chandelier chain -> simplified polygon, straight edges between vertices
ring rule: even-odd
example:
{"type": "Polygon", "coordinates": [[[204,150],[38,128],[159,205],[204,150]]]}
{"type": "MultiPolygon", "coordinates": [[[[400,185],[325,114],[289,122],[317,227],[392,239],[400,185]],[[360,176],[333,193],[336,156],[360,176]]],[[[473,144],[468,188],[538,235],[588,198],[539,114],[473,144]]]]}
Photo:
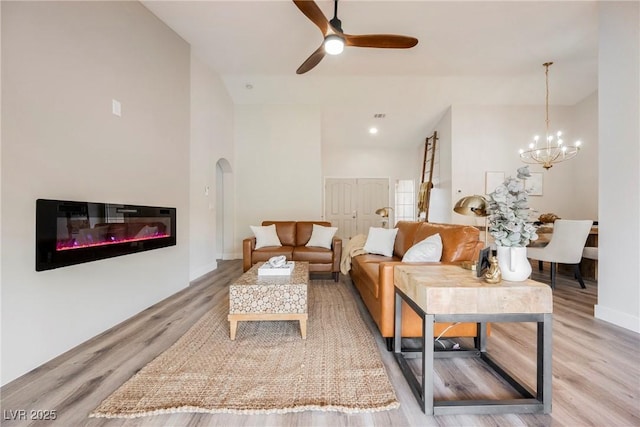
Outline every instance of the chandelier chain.
{"type": "Polygon", "coordinates": [[[548,62],[542,65],[546,66],[545,67],[546,89],[546,95],[545,99],[546,109],[546,134],[547,144],[549,140],[549,126],[550,122],[549,117],[549,66],[553,64],[553,62],[548,62]]]}

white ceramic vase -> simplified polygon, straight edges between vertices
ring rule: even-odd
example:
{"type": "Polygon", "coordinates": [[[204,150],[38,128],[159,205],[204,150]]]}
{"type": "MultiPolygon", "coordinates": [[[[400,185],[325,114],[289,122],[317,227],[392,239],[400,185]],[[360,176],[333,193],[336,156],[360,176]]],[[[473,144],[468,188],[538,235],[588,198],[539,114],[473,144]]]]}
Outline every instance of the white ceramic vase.
{"type": "Polygon", "coordinates": [[[529,261],[527,257],[526,247],[513,247],[497,246],[497,252],[498,264],[500,268],[503,280],[510,281],[524,281],[530,277],[532,269],[529,261]]]}

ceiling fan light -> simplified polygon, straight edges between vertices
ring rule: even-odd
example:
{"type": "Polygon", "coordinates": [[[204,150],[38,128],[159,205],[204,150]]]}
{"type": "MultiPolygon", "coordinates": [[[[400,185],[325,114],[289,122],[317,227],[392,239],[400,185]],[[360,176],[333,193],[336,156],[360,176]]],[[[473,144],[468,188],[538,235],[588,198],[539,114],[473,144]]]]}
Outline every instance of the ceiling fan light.
{"type": "Polygon", "coordinates": [[[343,52],[344,48],[344,39],[334,34],[333,34],[326,37],[324,43],[324,49],[327,54],[333,55],[337,55],[343,52]]]}

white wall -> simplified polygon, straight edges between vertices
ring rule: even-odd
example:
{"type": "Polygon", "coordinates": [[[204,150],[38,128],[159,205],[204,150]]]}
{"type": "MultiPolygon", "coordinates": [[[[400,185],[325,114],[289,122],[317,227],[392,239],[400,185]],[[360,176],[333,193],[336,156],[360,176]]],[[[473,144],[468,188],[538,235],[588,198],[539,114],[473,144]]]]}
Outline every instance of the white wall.
{"type": "Polygon", "coordinates": [[[243,238],[251,236],[250,225],[258,225],[264,220],[313,220],[322,218],[322,174],[321,169],[320,110],[314,106],[237,105],[234,114],[234,123],[236,194],[236,256],[241,258],[241,244],[243,238]]]}
{"type": "Polygon", "coordinates": [[[221,79],[196,57],[192,55],[191,60],[191,142],[190,165],[190,280],[195,279],[217,268],[216,257],[216,240],[223,231],[224,223],[233,223],[232,217],[225,220],[216,218],[217,203],[216,199],[218,180],[228,176],[224,174],[218,178],[216,174],[216,162],[222,158],[233,164],[233,103],[221,79]],[[222,228],[216,225],[223,224],[222,228]]]}
{"type": "MultiPolygon", "coordinates": [[[[544,134],[544,107],[532,106],[452,106],[452,134],[453,165],[452,170],[452,203],[467,195],[485,194],[485,171],[502,171],[507,176],[515,176],[518,168],[524,165],[518,155],[519,148],[525,148],[535,134],[544,134]]],[[[597,157],[593,155],[598,142],[595,125],[580,127],[587,121],[597,122],[597,104],[591,97],[578,106],[564,107],[550,106],[550,131],[562,130],[569,141],[581,139],[588,154],[579,153],[577,157],[567,162],[557,164],[547,171],[538,165],[530,165],[530,172],[543,172],[543,196],[529,196],[530,207],[538,212],[536,216],[543,213],[552,212],[566,219],[597,219],[597,186],[593,185],[593,171],[597,169],[597,157]],[[575,194],[582,195],[579,205],[575,203],[575,194]]],[[[481,225],[474,218],[455,215],[455,222],[481,225]]]]}
{"type": "Polygon", "coordinates": [[[2,231],[2,384],[6,383],[186,286],[189,278],[189,46],[137,2],[2,2],[2,231]],[[79,200],[177,207],[177,246],[42,272],[35,272],[35,200],[39,198],[79,200]],[[111,115],[111,103],[114,98],[122,102],[122,118],[111,115]]]}
{"type": "Polygon", "coordinates": [[[594,310],[596,317],[640,333],[640,209],[640,58],[640,2],[599,2],[599,133],[601,143],[599,149],[599,197],[600,201],[598,303],[594,310]]]}
{"type": "Polygon", "coordinates": [[[436,147],[436,153],[437,159],[434,171],[434,186],[431,192],[429,219],[430,222],[441,223],[459,223],[458,218],[453,216],[452,208],[457,199],[452,202],[452,120],[452,111],[449,107],[434,129],[438,132],[438,141],[436,147]]]}
{"type": "Polygon", "coordinates": [[[571,108],[571,126],[567,128],[567,134],[582,140],[583,144],[578,157],[557,167],[567,166],[572,176],[579,177],[579,182],[572,180],[574,184],[570,205],[564,207],[567,217],[571,219],[587,219],[598,220],[598,175],[598,154],[599,146],[598,119],[598,94],[595,92],[571,108]]]}

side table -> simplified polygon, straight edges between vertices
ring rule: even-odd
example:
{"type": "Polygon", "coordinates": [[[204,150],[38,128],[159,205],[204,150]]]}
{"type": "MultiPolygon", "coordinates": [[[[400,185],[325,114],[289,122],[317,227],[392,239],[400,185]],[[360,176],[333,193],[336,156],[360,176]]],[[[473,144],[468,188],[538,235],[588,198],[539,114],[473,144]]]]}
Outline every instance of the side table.
{"type": "Polygon", "coordinates": [[[471,272],[455,265],[441,265],[419,266],[402,265],[395,267],[395,317],[394,356],[404,376],[425,413],[435,415],[509,413],[550,413],[552,404],[552,292],[550,286],[531,280],[520,282],[504,281],[498,284],[488,284],[471,272]],[[441,401],[435,400],[433,382],[434,358],[471,356],[479,358],[522,395],[522,399],[500,400],[481,400],[441,401]],[[487,354],[487,322],[537,322],[537,386],[534,392],[517,380],[487,354]],[[402,352],[401,343],[402,300],[423,318],[422,355],[422,382],[416,378],[406,360],[407,353],[402,352]],[[477,336],[474,350],[434,351],[433,331],[435,322],[477,322],[477,336]]]}

